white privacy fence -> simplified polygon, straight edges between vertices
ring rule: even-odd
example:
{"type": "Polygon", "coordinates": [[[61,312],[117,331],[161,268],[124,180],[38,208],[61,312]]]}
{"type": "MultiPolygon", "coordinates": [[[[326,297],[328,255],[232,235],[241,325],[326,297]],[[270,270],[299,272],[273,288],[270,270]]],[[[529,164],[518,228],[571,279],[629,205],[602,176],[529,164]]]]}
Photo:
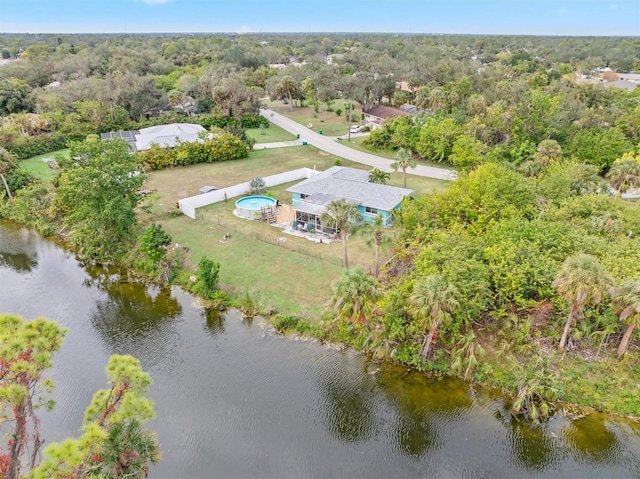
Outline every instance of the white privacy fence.
{"type": "MultiPolygon", "coordinates": [[[[182,199],[178,201],[178,206],[183,213],[193,219],[196,219],[196,209],[205,206],[212,204],[231,198],[247,194],[251,191],[250,181],[247,182],[182,199]]],[[[320,173],[320,171],[308,168],[301,168],[279,174],[263,177],[266,187],[270,187],[298,180],[310,178],[320,173]]]]}

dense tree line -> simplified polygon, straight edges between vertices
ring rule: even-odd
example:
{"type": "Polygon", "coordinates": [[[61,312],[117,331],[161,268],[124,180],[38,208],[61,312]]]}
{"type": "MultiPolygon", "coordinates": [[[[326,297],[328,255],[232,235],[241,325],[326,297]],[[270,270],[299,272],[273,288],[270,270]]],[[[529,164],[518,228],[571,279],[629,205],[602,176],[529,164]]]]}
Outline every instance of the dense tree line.
{"type": "Polygon", "coordinates": [[[86,134],[139,127],[162,112],[176,111],[185,116],[201,114],[235,118],[257,111],[262,96],[285,99],[292,105],[304,102],[329,109],[338,97],[354,100],[362,110],[376,103],[396,104],[411,103],[426,114],[411,124],[401,120],[370,138],[370,147],[389,149],[405,147],[424,159],[470,168],[484,161],[508,161],[517,165],[531,160],[540,141],[552,139],[560,144],[564,156],[590,162],[606,172],[612,161],[638,144],[640,112],[637,101],[639,93],[591,84],[576,84],[576,73],[593,73],[596,68],[609,67],[620,72],[639,68],[640,42],[627,38],[583,38],[563,37],[380,35],[286,35],[1,35],[0,49],[5,57],[19,56],[19,60],[0,67],[0,114],[5,115],[0,131],[2,144],[23,159],[38,149],[25,147],[26,137],[43,136],[41,140],[53,149],[65,141],[82,139],[86,134]]]}
{"type": "MultiPolygon", "coordinates": [[[[488,163],[464,174],[445,191],[406,202],[397,218],[402,234],[394,244],[394,260],[387,265],[379,281],[360,272],[349,271],[334,287],[337,322],[328,323],[330,337],[338,337],[377,355],[437,373],[454,373],[502,387],[514,394],[513,410],[537,421],[553,413],[555,401],[563,399],[636,415],[639,407],[625,385],[638,372],[636,328],[640,327],[640,213],[636,205],[606,193],[609,187],[593,167],[557,158],[547,163],[535,177],[527,177],[508,166],[488,163]],[[613,375],[607,375],[615,357],[624,358],[631,344],[633,348],[632,358],[613,375]],[[577,382],[566,379],[588,364],[591,372],[577,382]],[[606,393],[595,396],[585,393],[592,387],[606,393]],[[602,358],[593,364],[593,356],[602,358]]],[[[619,162],[634,161],[638,173],[639,157],[629,157],[619,162]]]]}

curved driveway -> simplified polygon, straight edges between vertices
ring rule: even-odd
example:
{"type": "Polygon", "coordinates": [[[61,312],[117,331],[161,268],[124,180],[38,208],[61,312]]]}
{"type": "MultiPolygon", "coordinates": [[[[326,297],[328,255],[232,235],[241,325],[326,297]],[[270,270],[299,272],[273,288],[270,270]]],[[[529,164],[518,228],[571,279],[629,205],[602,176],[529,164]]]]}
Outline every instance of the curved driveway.
{"type": "MultiPolygon", "coordinates": [[[[323,136],[304,126],[280,114],[269,109],[263,109],[259,112],[272,123],[288,131],[293,134],[300,135],[300,140],[327,152],[339,157],[387,171],[393,171],[392,165],[394,161],[348,147],[341,144],[331,137],[323,136]]],[[[454,180],[456,177],[456,171],[423,165],[418,164],[415,168],[409,168],[406,170],[407,174],[428,177],[445,180],[454,180]]]]}

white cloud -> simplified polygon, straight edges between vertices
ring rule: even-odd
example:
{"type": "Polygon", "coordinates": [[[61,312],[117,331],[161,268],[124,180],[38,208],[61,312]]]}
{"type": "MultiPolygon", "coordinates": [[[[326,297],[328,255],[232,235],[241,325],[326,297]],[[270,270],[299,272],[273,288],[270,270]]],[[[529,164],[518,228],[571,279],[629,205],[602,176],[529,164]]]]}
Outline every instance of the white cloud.
{"type": "Polygon", "coordinates": [[[610,5],[611,9],[617,9],[618,7],[618,5],[616,4],[612,4],[610,5]]]}
{"type": "Polygon", "coordinates": [[[257,31],[257,30],[251,27],[244,25],[236,32],[240,34],[249,33],[256,33],[257,31]]]}

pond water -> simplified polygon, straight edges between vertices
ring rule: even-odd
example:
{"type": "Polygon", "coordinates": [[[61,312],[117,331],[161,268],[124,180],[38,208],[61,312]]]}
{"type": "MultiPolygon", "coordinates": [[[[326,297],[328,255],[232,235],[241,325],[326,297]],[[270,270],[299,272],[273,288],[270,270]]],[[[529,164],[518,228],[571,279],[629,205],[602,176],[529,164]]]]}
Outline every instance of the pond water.
{"type": "Polygon", "coordinates": [[[157,418],[148,424],[159,434],[163,461],[150,472],[153,478],[245,478],[252,477],[305,478],[351,477],[526,478],[640,478],[640,425],[616,417],[597,414],[575,422],[559,416],[543,427],[530,427],[511,418],[499,393],[455,380],[433,381],[402,367],[375,364],[362,355],[308,341],[295,341],[280,337],[258,319],[247,322],[234,310],[222,316],[203,312],[195,298],[176,289],[168,290],[128,283],[101,269],[82,267],[73,254],[23,228],[0,222],[0,312],[11,312],[30,318],[45,316],[70,328],[51,374],[57,385],[55,411],[42,415],[44,437],[50,442],[77,435],[82,415],[94,391],[105,385],[104,367],[111,354],[131,354],[139,358],[154,380],[149,394],[156,404],[157,418]]]}

